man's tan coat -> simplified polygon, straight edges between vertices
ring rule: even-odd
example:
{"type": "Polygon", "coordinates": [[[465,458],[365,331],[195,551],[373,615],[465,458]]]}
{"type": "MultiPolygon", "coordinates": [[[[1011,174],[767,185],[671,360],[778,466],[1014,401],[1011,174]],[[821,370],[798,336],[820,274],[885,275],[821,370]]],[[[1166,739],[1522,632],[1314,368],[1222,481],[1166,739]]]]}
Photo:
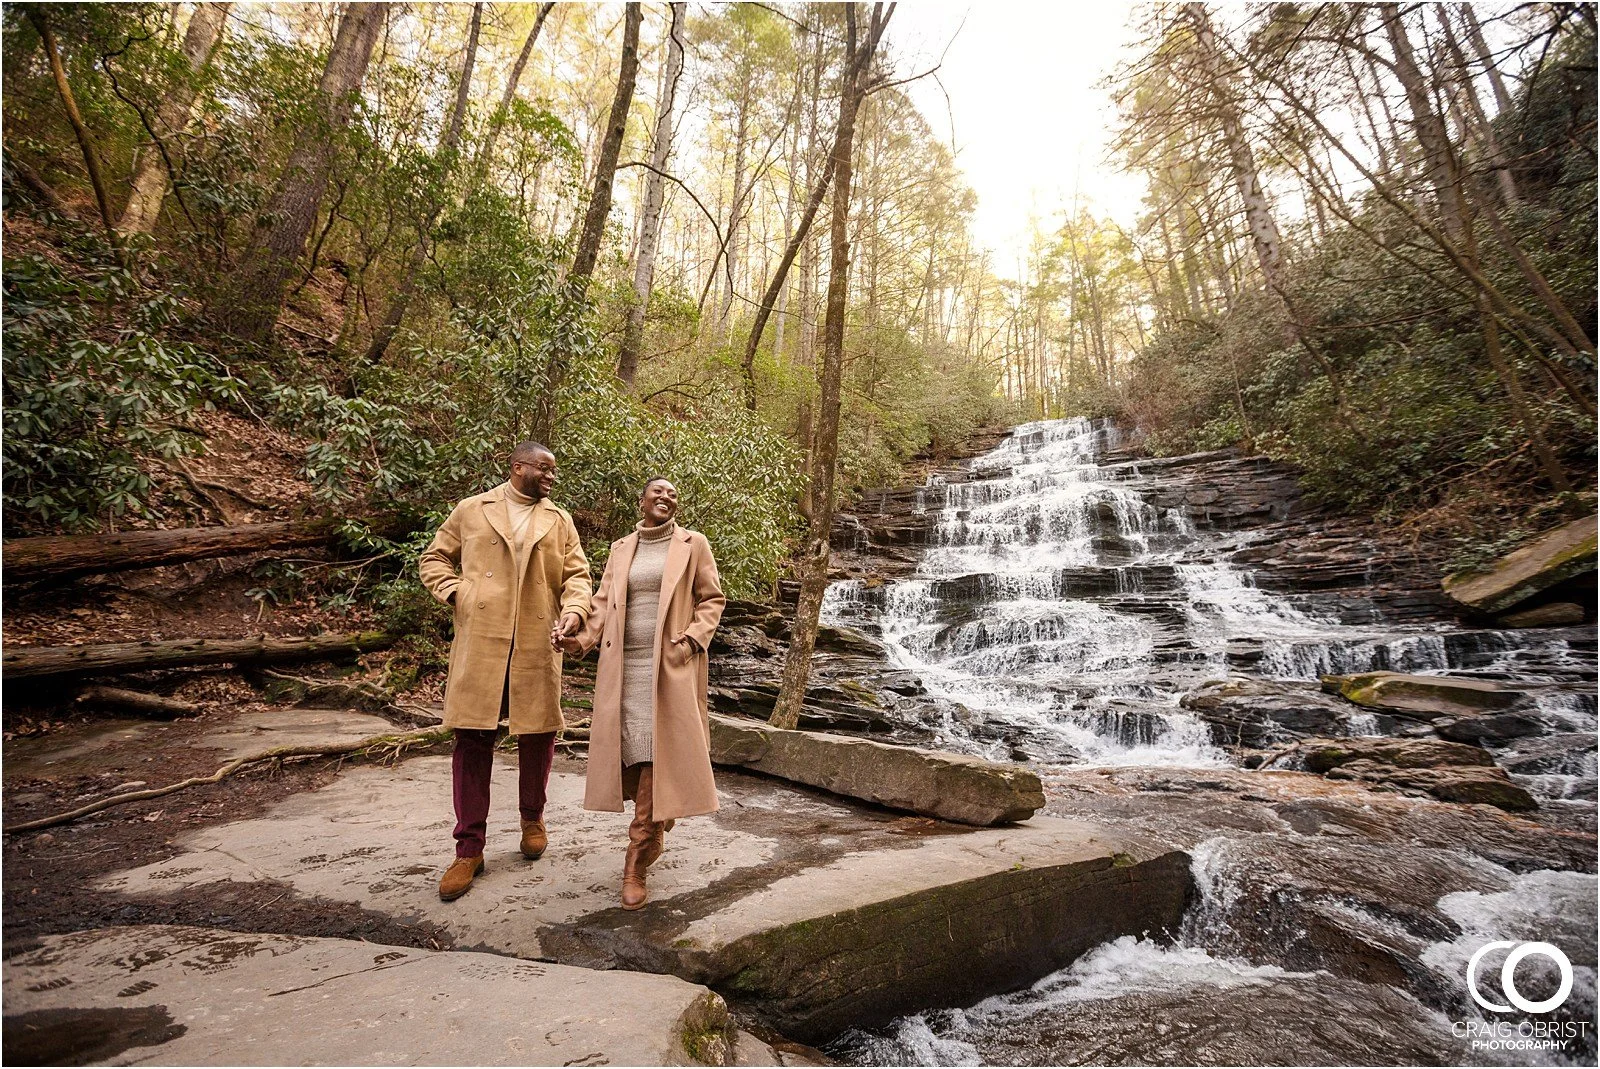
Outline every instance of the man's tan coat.
{"type": "MultiPolygon", "coordinates": [[[[704,651],[708,649],[725,604],[711,547],[703,535],[681,527],[671,538],[663,570],[653,663],[654,729],[653,818],[658,821],[713,812],[718,806],[710,759],[710,734],[707,695],[707,654],[670,640],[684,632],[704,651]]],[[[627,578],[639,540],[635,533],[614,542],[587,624],[578,637],[586,653],[599,644],[600,654],[594,693],[584,806],[591,810],[622,812],[624,799],[621,777],[621,703],[623,678],[623,632],[627,611],[627,578]]]]}
{"type": "Polygon", "coordinates": [[[452,728],[495,729],[507,689],[511,734],[556,731],[564,725],[560,707],[562,656],[550,646],[549,631],[566,612],[588,618],[591,598],[590,572],[574,522],[566,511],[542,498],[533,509],[520,555],[515,553],[505,485],[459,502],[418,562],[421,581],[434,597],[447,604],[454,593],[454,634],[445,696],[444,725],[452,728]]]}

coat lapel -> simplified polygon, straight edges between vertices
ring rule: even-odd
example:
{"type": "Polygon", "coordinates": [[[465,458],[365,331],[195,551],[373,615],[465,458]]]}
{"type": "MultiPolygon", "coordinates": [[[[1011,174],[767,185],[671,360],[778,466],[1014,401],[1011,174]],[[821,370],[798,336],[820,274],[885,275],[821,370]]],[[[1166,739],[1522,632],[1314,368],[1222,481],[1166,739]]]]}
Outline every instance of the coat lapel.
{"type": "Polygon", "coordinates": [[[680,529],[672,538],[664,562],[657,621],[658,646],[662,636],[662,629],[673,593],[679,580],[687,569],[690,557],[690,539],[688,533],[680,529]]]}
{"type": "Polygon", "coordinates": [[[606,570],[614,575],[610,597],[615,608],[610,611],[610,617],[618,622],[619,631],[625,622],[627,601],[628,575],[637,545],[637,535],[627,535],[617,543],[606,565],[606,570]]]}
{"type": "Polygon", "coordinates": [[[553,526],[558,516],[554,506],[550,503],[548,498],[542,498],[537,502],[534,513],[530,520],[530,529],[526,544],[530,550],[548,533],[553,526]]]}
{"type": "Polygon", "coordinates": [[[504,486],[495,489],[480,497],[487,522],[502,538],[506,547],[514,553],[514,543],[511,536],[511,529],[508,509],[505,501],[504,486]]]}

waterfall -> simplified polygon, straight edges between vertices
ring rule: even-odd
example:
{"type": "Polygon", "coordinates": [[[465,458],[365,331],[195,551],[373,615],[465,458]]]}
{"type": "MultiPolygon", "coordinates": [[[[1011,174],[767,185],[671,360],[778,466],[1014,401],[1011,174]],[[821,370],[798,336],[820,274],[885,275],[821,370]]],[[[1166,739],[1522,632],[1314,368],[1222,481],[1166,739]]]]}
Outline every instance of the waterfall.
{"type": "Polygon", "coordinates": [[[895,666],[915,672],[931,695],[969,711],[943,720],[938,745],[990,757],[1064,763],[1212,766],[1227,763],[1203,724],[1177,706],[1182,693],[1205,679],[1238,674],[1313,682],[1322,674],[1383,670],[1414,672],[1464,671],[1515,678],[1521,667],[1559,668],[1566,644],[1508,632],[1440,632],[1411,625],[1350,626],[1257,586],[1252,574],[1228,562],[1238,538],[1199,529],[1181,511],[1155,507],[1147,498],[1155,483],[1131,465],[1103,466],[1099,459],[1120,440],[1111,424],[1075,418],[1025,424],[992,451],[967,463],[967,479],[933,477],[917,491],[915,510],[930,517],[930,541],[912,577],[869,587],[857,579],[833,584],[824,601],[824,620],[873,633],[885,643],[895,666]]]}

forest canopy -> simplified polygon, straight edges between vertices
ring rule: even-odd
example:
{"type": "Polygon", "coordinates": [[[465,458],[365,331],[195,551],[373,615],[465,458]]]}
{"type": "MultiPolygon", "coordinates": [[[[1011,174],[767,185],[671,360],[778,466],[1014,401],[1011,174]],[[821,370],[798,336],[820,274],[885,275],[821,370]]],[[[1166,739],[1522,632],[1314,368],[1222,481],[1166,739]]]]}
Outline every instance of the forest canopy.
{"type": "Polygon", "coordinates": [[[907,87],[920,73],[896,54],[888,4],[311,4],[9,4],[4,10],[4,519],[10,535],[203,522],[206,509],[181,479],[183,459],[205,448],[205,414],[226,412],[296,436],[317,509],[343,515],[403,507],[428,516],[501,478],[511,442],[545,438],[562,459],[558,498],[579,512],[594,551],[627,528],[641,479],[664,472],[681,486],[686,519],[722,548],[730,592],[769,592],[808,522],[815,540],[852,489],[900,480],[913,457],[955,450],[974,428],[1063,415],[1115,416],[1157,453],[1238,446],[1300,463],[1309,488],[1330,502],[1480,540],[1591,494],[1595,439],[1595,17],[1592,5],[1273,4],[1226,10],[1167,3],[1134,9],[1139,54],[1106,80],[1120,116],[1114,161],[1145,183],[1143,211],[1132,226],[1075,203],[1040,226],[1027,261],[1007,277],[973,235],[974,192],[907,87]]]}

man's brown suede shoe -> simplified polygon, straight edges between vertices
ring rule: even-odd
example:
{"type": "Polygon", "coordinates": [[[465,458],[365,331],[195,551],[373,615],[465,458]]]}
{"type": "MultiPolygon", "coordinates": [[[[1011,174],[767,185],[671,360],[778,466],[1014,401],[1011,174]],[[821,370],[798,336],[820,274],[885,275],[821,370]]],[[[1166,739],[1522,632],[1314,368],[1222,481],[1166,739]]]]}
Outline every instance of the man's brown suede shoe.
{"type": "Polygon", "coordinates": [[[457,899],[469,890],[476,876],[484,870],[484,858],[480,855],[476,857],[454,859],[441,878],[439,886],[439,894],[442,901],[451,901],[457,899]]]}
{"type": "Polygon", "coordinates": [[[522,832],[521,841],[521,852],[526,859],[538,860],[548,847],[548,837],[543,820],[531,821],[524,819],[521,823],[522,832]]]}

